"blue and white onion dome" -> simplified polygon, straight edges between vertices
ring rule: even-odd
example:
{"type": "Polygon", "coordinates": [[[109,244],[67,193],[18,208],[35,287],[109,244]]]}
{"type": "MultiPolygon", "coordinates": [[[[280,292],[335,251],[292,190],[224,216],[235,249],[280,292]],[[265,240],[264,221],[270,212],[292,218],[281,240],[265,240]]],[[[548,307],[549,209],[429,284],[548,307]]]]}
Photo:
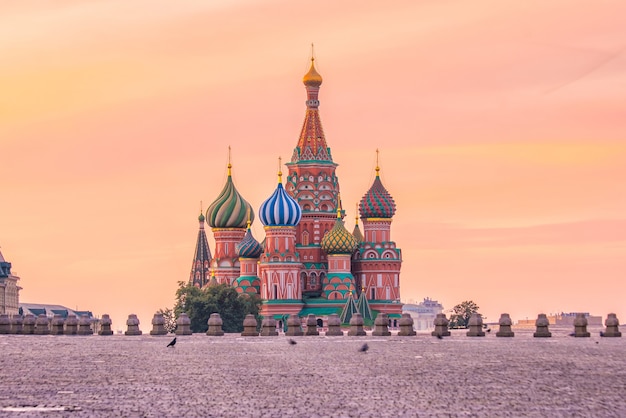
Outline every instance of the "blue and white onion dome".
{"type": "Polygon", "coordinates": [[[282,184],[282,173],[279,169],[278,176],[278,185],[274,193],[260,206],[259,215],[261,222],[266,226],[296,226],[300,221],[302,214],[301,208],[298,204],[285,190],[282,184]]]}

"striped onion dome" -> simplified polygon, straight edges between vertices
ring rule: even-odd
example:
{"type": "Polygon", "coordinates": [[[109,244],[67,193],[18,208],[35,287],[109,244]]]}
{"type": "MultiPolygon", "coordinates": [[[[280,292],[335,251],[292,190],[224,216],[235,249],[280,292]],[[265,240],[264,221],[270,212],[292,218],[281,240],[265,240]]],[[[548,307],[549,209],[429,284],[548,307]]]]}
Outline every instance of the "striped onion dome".
{"type": "Polygon", "coordinates": [[[250,227],[250,223],[248,223],[248,228],[246,233],[243,239],[237,244],[236,243],[235,249],[239,257],[246,258],[259,258],[263,250],[260,244],[253,236],[250,227]]]}
{"type": "Polygon", "coordinates": [[[287,194],[282,184],[282,174],[279,170],[278,174],[279,178],[278,186],[274,192],[260,207],[259,215],[262,222],[265,226],[296,226],[300,221],[302,214],[301,208],[293,198],[287,194]]]}
{"type": "Polygon", "coordinates": [[[217,198],[208,208],[206,212],[206,219],[209,226],[213,228],[245,228],[248,220],[248,212],[250,215],[250,221],[254,221],[254,211],[250,204],[242,197],[236,189],[232,180],[231,171],[231,166],[229,163],[228,168],[228,176],[227,181],[223,189],[217,198]]]}
{"type": "Polygon", "coordinates": [[[376,177],[373,184],[361,200],[359,206],[359,211],[362,218],[392,218],[396,210],[396,205],[394,199],[385,188],[380,180],[379,173],[379,167],[376,167],[376,177]]]}
{"type": "Polygon", "coordinates": [[[339,215],[334,226],[331,230],[326,233],[322,239],[321,244],[322,249],[328,254],[350,254],[357,248],[358,243],[354,236],[346,229],[339,215]]]}

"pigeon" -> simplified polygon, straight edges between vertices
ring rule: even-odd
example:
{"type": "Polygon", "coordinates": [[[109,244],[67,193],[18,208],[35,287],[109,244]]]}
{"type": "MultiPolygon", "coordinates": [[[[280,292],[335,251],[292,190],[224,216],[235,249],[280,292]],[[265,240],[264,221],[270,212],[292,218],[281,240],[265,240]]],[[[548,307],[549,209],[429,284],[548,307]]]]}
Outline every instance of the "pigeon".
{"type": "Polygon", "coordinates": [[[437,339],[443,339],[442,335],[438,334],[436,335],[437,339]]]}
{"type": "Polygon", "coordinates": [[[600,336],[603,337],[604,337],[604,332],[602,331],[600,331],[600,336]]]}
{"type": "Polygon", "coordinates": [[[291,339],[289,339],[288,342],[290,345],[296,345],[297,343],[295,340],[291,339]]]}
{"type": "Polygon", "coordinates": [[[492,332],[491,331],[491,328],[489,328],[485,331],[488,333],[492,332]]]}
{"type": "Polygon", "coordinates": [[[174,347],[176,343],[176,337],[166,346],[169,347],[174,347]]]}
{"type": "Polygon", "coordinates": [[[359,349],[359,352],[367,352],[369,348],[368,344],[367,343],[363,344],[359,349]]]}
{"type": "Polygon", "coordinates": [[[574,337],[575,336],[575,332],[568,334],[569,336],[574,337]]]}

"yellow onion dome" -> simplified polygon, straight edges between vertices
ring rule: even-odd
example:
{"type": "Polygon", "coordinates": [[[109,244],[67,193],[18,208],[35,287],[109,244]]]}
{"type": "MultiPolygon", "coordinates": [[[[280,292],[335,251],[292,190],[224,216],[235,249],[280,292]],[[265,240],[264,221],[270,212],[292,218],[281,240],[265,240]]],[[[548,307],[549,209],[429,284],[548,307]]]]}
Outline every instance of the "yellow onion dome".
{"type": "Polygon", "coordinates": [[[350,254],[357,248],[358,244],[356,239],[345,227],[342,220],[338,217],[334,226],[331,230],[326,233],[322,239],[321,244],[322,249],[328,254],[350,254]]]}
{"type": "Polygon", "coordinates": [[[311,65],[309,71],[305,74],[303,78],[303,82],[306,86],[315,87],[319,87],[322,83],[322,78],[320,74],[316,71],[314,63],[314,59],[312,56],[311,61],[311,65]]]}

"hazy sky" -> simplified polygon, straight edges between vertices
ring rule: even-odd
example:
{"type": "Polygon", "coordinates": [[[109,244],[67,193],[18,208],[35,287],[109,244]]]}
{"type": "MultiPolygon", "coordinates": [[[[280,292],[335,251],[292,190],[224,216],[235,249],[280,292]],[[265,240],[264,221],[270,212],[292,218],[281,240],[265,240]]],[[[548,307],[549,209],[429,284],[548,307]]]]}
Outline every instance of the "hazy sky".
{"type": "MultiPolygon", "coordinates": [[[[613,311],[626,322],[626,8],[625,1],[530,0],[414,1],[258,1],[57,0],[0,3],[0,249],[21,279],[21,302],[62,304],[112,315],[115,329],[124,329],[128,313],[137,313],[146,331],[155,310],[172,306],[177,282],[188,279],[197,234],[200,200],[206,208],[217,196],[225,182],[228,146],[232,147],[233,178],[238,190],[256,209],[275,189],[277,158],[289,159],[297,142],[305,112],[306,95],[301,80],[309,65],[310,45],[314,41],[317,67],[324,79],[320,94],[322,122],[337,168],[349,229],[354,225],[354,205],[374,181],[375,153],[379,147],[382,181],[398,203],[391,234],[403,252],[401,293],[404,300],[438,299],[447,308],[472,298],[491,322],[507,311],[515,320],[558,311],[587,311],[604,316],[613,311]]],[[[258,221],[252,227],[257,240],[264,236],[258,221]]]]}

